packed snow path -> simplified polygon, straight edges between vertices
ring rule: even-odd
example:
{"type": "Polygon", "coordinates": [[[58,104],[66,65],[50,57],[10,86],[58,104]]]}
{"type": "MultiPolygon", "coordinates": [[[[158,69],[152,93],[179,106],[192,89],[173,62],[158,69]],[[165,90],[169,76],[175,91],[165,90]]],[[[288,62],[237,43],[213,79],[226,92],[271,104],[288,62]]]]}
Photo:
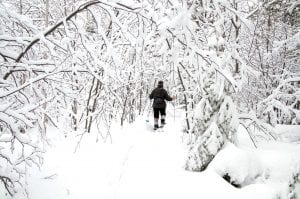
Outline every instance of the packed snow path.
{"type": "Polygon", "coordinates": [[[184,165],[186,153],[182,139],[182,124],[180,118],[174,118],[170,113],[167,119],[167,123],[162,132],[152,130],[151,118],[149,124],[143,118],[127,126],[122,129],[112,130],[112,142],[103,143],[101,139],[96,143],[96,134],[86,135],[82,140],[80,146],[74,154],[74,140],[77,136],[70,136],[66,139],[56,137],[58,144],[55,148],[50,150],[46,155],[44,164],[41,174],[39,171],[33,170],[29,179],[29,191],[32,199],[51,199],[55,198],[64,199],[80,199],[84,198],[97,199],[165,199],[170,198],[174,199],[197,198],[205,196],[205,198],[221,198],[225,195],[231,198],[241,198],[240,193],[215,173],[211,171],[200,173],[189,172],[184,170],[184,165]]]}
{"type": "MultiPolygon", "coordinates": [[[[111,130],[112,139],[104,143],[96,131],[83,137],[78,149],[73,153],[79,136],[70,133],[67,138],[53,131],[54,146],[45,155],[45,162],[40,172],[35,167],[31,168],[28,176],[29,198],[34,199],[80,199],[84,198],[95,199],[194,199],[204,198],[217,199],[223,198],[238,199],[242,198],[271,199],[280,188],[275,184],[253,184],[240,189],[235,188],[228,183],[212,169],[199,173],[184,171],[184,165],[187,154],[182,136],[182,120],[178,117],[174,118],[172,114],[168,113],[167,123],[162,132],[152,130],[152,119],[147,123],[144,118],[140,118],[133,124],[129,124],[121,129],[117,126],[111,130]]],[[[237,170],[243,171],[248,166],[239,162],[237,170]]],[[[233,154],[233,157],[224,156],[228,164],[231,158],[235,158],[233,150],[226,154],[233,154]]],[[[25,196],[17,196],[13,199],[23,199],[25,196]]],[[[4,196],[0,194],[0,198],[11,199],[7,196],[4,196]]],[[[241,175],[248,175],[245,170],[241,175]]],[[[241,160],[246,158],[243,153],[241,160]]],[[[266,155],[273,154],[273,150],[266,155]]],[[[237,160],[232,159],[231,163],[237,160]]]]}
{"type": "Polygon", "coordinates": [[[225,194],[230,195],[231,198],[240,198],[238,193],[226,182],[219,176],[213,172],[199,173],[188,172],[184,170],[184,165],[186,157],[186,153],[183,147],[182,137],[182,125],[180,119],[169,117],[168,123],[163,130],[153,131],[151,121],[149,124],[142,121],[137,122],[124,131],[127,135],[127,140],[131,140],[121,161],[120,167],[116,167],[109,179],[113,179],[112,184],[114,188],[112,198],[117,199],[163,199],[170,198],[174,199],[197,198],[204,196],[212,198],[221,198],[225,194]],[[217,187],[218,191],[214,191],[217,187]]]}

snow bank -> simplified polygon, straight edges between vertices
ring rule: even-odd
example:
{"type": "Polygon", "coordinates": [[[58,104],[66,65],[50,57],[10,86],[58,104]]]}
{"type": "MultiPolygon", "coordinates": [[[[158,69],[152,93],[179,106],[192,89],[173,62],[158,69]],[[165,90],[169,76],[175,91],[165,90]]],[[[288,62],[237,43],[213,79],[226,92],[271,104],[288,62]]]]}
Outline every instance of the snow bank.
{"type": "Polygon", "coordinates": [[[300,125],[278,125],[276,126],[277,132],[282,141],[287,142],[294,142],[300,144],[300,125]]]}
{"type": "Polygon", "coordinates": [[[259,143],[259,148],[253,148],[253,146],[239,147],[229,143],[218,154],[209,166],[209,169],[214,171],[236,186],[241,187],[241,191],[247,193],[256,193],[258,198],[290,198],[292,194],[300,195],[299,188],[299,182],[297,183],[296,175],[300,173],[300,155],[299,157],[300,145],[275,141],[269,142],[259,143]]]}
{"type": "Polygon", "coordinates": [[[263,168],[260,161],[259,157],[252,151],[248,151],[238,148],[232,144],[227,144],[225,148],[221,151],[218,154],[215,158],[211,163],[209,167],[221,176],[229,175],[231,179],[229,180],[234,184],[242,186],[251,184],[257,178],[263,174],[263,168]]]}

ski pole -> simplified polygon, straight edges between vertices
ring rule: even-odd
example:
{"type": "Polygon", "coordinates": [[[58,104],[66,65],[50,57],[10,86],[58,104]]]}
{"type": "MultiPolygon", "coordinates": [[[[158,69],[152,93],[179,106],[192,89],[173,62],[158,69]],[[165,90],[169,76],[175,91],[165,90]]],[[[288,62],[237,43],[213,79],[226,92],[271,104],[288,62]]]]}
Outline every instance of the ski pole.
{"type": "Polygon", "coordinates": [[[147,115],[146,122],[149,122],[149,117],[151,110],[151,98],[149,101],[147,115]]]}
{"type": "Polygon", "coordinates": [[[173,111],[174,123],[175,121],[175,108],[176,102],[175,104],[176,97],[176,95],[173,103],[173,109],[174,113],[173,111]]]}
{"type": "Polygon", "coordinates": [[[175,101],[173,104],[174,114],[173,112],[174,121],[175,123],[175,101]]]}

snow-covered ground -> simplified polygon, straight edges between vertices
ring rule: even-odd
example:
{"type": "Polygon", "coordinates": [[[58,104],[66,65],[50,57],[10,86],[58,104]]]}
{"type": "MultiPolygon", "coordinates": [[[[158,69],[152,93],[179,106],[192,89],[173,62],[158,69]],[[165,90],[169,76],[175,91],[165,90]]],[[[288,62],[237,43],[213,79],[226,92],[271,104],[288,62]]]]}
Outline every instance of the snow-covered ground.
{"type": "MultiPolygon", "coordinates": [[[[288,183],[292,175],[300,169],[300,157],[298,153],[300,149],[295,137],[299,136],[300,132],[299,126],[294,126],[292,131],[296,134],[292,134],[293,144],[288,143],[288,131],[279,131],[280,133],[284,132],[285,142],[279,142],[265,143],[258,149],[242,144],[237,146],[229,144],[219,153],[206,171],[199,173],[184,171],[184,165],[187,152],[184,144],[189,137],[182,134],[182,123],[179,117],[174,118],[169,111],[166,125],[163,132],[153,132],[151,121],[147,123],[144,118],[140,118],[133,124],[127,125],[121,129],[117,127],[112,130],[112,140],[105,143],[101,140],[96,142],[97,133],[86,134],[83,138],[79,147],[75,153],[76,140],[80,138],[74,134],[70,134],[66,137],[54,131],[50,134],[53,139],[52,146],[45,155],[45,161],[41,169],[31,168],[27,177],[29,194],[30,199],[80,199],[84,198],[95,199],[167,199],[226,198],[235,199],[246,198],[265,199],[280,198],[284,199],[289,197],[288,183]],[[241,189],[234,187],[222,178],[226,173],[230,174],[232,181],[241,185],[241,189]]],[[[247,142],[247,136],[239,136],[243,143],[247,142]]],[[[9,199],[10,197],[3,195],[3,191],[0,191],[0,198],[9,199]]],[[[24,195],[14,197],[23,199],[24,195]]],[[[300,191],[298,186],[298,199],[300,191]]]]}

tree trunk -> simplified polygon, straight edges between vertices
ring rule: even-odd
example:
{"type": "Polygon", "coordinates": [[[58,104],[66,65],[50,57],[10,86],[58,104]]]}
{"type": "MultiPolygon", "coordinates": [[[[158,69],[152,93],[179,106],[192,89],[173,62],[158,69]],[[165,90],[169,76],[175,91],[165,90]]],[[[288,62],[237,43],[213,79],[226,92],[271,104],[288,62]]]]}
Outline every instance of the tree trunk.
{"type": "Polygon", "coordinates": [[[49,23],[49,0],[46,0],[46,4],[45,15],[45,27],[48,27],[49,23]]]}
{"type": "Polygon", "coordinates": [[[185,112],[186,122],[187,128],[187,132],[189,132],[190,128],[189,118],[187,117],[189,117],[188,114],[188,104],[187,97],[185,93],[186,89],[184,85],[182,77],[180,72],[179,67],[177,67],[178,75],[183,89],[184,95],[183,93],[185,105],[185,112]]]}

